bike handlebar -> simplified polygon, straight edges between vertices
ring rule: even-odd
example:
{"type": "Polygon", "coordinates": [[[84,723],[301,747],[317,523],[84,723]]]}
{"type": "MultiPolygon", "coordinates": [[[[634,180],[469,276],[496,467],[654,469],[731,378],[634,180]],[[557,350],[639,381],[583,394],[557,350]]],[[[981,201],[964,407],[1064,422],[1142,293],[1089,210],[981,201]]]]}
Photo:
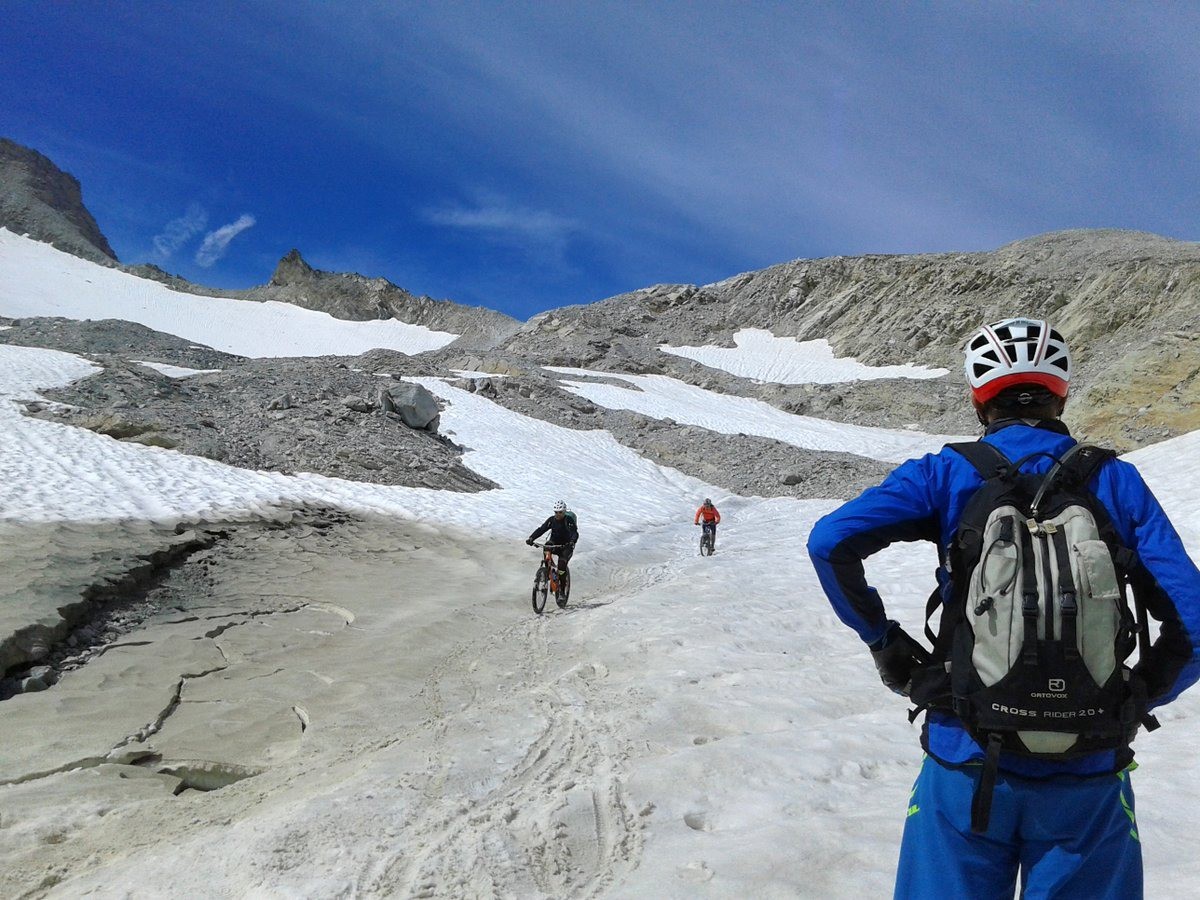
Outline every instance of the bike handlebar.
{"type": "Polygon", "coordinates": [[[541,543],[533,542],[532,546],[542,549],[551,550],[560,549],[568,545],[557,544],[541,543]]]}

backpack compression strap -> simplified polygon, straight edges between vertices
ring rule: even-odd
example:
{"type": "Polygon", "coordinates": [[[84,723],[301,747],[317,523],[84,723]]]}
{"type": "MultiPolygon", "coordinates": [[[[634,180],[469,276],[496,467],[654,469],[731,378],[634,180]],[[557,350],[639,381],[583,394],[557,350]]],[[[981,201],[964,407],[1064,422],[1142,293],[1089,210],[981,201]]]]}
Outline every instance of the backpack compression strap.
{"type": "MultiPolygon", "coordinates": [[[[1008,474],[1012,469],[1012,463],[1002,451],[987,442],[979,441],[951,443],[944,446],[964,457],[985,481],[1008,474]]],[[[935,652],[939,649],[945,652],[948,646],[938,647],[938,636],[931,629],[929,623],[935,611],[942,602],[942,588],[939,584],[933,591],[927,601],[925,612],[925,635],[934,646],[935,652]]],[[[938,559],[944,566],[946,560],[938,559]]],[[[943,553],[939,545],[939,557],[943,553]]],[[[944,632],[948,629],[940,629],[944,632]]]]}

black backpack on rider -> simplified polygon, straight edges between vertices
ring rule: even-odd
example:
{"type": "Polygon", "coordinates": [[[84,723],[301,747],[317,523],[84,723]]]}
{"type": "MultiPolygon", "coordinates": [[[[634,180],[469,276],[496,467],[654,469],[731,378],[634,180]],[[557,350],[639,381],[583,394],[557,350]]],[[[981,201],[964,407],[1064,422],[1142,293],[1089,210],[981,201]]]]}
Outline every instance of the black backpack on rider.
{"type": "Polygon", "coordinates": [[[1122,544],[1104,507],[1087,487],[1092,475],[1116,454],[1087,445],[1074,445],[1043,474],[1025,474],[1019,470],[1029,457],[1012,463],[993,445],[981,441],[947,445],[974,465],[985,482],[966,504],[944,566],[950,574],[948,591],[939,588],[929,600],[927,619],[941,602],[943,608],[938,635],[925,628],[934,645],[930,663],[914,674],[911,695],[918,708],[939,710],[955,714],[986,752],[983,774],[972,807],[972,830],[986,832],[1001,751],[1032,757],[1061,760],[1105,750],[1116,750],[1116,765],[1122,769],[1133,758],[1129,746],[1145,713],[1145,688],[1125,663],[1148,628],[1144,611],[1134,598],[1136,619],[1129,606],[1129,573],[1137,557],[1122,544]]]}

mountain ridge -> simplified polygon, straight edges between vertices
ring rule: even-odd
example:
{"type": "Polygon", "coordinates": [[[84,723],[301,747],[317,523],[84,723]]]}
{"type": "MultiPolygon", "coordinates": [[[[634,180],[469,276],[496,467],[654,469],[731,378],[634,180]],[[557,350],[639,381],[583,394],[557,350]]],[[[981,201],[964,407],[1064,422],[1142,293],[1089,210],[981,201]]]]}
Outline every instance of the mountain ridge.
{"type": "MultiPolygon", "coordinates": [[[[433,357],[500,372],[529,371],[543,365],[585,366],[602,370],[665,374],[732,393],[756,397],[790,410],[813,410],[840,420],[897,426],[913,421],[942,431],[962,420],[961,409],[951,409],[961,385],[961,345],[980,323],[1019,314],[1051,319],[1071,343],[1078,364],[1069,416],[1085,435],[1124,449],[1200,427],[1200,342],[1191,338],[1200,331],[1200,244],[1143,232],[1101,228],[1050,232],[1011,242],[994,250],[903,255],[874,254],[793,260],[703,285],[667,284],[641,288],[589,303],[555,308],[520,322],[495,310],[416,296],[385,279],[317,270],[295,248],[283,256],[266,284],[236,292],[203,288],[148,265],[121,268],[189,293],[288,303],[350,320],[391,318],[461,335],[433,357]],[[733,336],[748,327],[802,340],[827,340],[837,354],[875,365],[911,363],[950,369],[944,383],[897,384],[891,404],[882,385],[800,386],[761,385],[658,351],[661,345],[733,346],[733,336]],[[945,406],[945,415],[930,417],[931,409],[945,406]]],[[[79,183],[59,172],[69,189],[62,193],[61,224],[70,222],[79,183]]],[[[13,212],[4,212],[0,225],[14,225],[13,212]]],[[[95,246],[77,252],[89,258],[100,252],[95,246]]],[[[102,264],[117,264],[100,253],[102,264]]]]}

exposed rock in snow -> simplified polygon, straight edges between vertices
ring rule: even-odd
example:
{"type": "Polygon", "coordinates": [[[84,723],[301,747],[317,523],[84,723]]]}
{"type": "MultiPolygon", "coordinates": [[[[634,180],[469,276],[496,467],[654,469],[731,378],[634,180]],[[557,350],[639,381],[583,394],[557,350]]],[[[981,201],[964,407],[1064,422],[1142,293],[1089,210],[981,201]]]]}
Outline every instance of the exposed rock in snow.
{"type": "Polygon", "coordinates": [[[393,412],[399,415],[406,425],[412,428],[436,431],[440,409],[436,400],[428,390],[419,385],[405,382],[398,384],[388,384],[380,389],[381,406],[384,412],[393,412]]]}
{"type": "MultiPolygon", "coordinates": [[[[438,404],[426,389],[374,375],[338,358],[226,361],[222,370],[177,380],[114,356],[97,357],[104,370],[67,388],[42,392],[55,405],[33,404],[26,407],[30,413],[50,421],[78,425],[117,439],[173,449],[245,468],[285,472],[311,472],[354,480],[471,491],[490,488],[493,484],[461,465],[461,448],[437,433],[438,404]],[[396,390],[397,396],[415,398],[407,407],[417,425],[408,424],[399,408],[391,412],[379,402],[380,391],[396,390]]],[[[428,373],[425,365],[402,363],[407,358],[397,353],[389,359],[394,372],[428,373]]]]}

